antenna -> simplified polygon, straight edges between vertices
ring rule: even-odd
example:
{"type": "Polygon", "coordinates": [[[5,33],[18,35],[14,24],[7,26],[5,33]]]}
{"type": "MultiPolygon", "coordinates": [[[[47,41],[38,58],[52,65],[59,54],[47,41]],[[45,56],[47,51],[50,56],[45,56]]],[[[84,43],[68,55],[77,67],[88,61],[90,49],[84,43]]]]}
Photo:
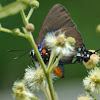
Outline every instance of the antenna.
{"type": "Polygon", "coordinates": [[[29,51],[18,57],[13,58],[15,59],[15,60],[20,58],[24,56],[25,55],[31,51],[29,49],[29,51]]]}
{"type": "Polygon", "coordinates": [[[11,52],[22,51],[27,51],[32,49],[26,49],[24,50],[6,50],[6,52],[11,52]]]}
{"type": "Polygon", "coordinates": [[[94,52],[96,52],[100,51],[100,49],[99,49],[94,52]]]}

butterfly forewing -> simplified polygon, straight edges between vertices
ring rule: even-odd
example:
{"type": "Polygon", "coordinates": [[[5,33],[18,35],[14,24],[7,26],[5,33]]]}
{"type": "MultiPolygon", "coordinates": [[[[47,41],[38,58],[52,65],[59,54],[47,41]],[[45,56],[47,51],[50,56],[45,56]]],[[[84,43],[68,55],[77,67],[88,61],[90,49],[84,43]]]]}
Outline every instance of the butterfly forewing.
{"type": "Polygon", "coordinates": [[[55,31],[60,29],[61,28],[71,27],[75,27],[75,25],[71,19],[66,9],[60,4],[57,4],[53,6],[47,15],[41,28],[37,39],[36,42],[39,46],[40,45],[44,38],[47,33],[53,30],[55,30],[55,31]]]}

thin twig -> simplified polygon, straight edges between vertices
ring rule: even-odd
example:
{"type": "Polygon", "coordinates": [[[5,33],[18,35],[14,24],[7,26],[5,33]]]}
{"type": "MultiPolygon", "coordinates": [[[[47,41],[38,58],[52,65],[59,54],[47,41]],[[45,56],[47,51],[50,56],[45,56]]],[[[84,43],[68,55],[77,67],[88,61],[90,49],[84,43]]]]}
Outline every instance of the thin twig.
{"type": "Polygon", "coordinates": [[[60,58],[61,60],[62,54],[60,54],[54,63],[51,67],[50,72],[52,72],[59,62],[60,58]]]}
{"type": "Polygon", "coordinates": [[[28,22],[30,18],[31,17],[34,10],[34,8],[31,8],[26,19],[27,19],[28,22]]]}
{"type": "Polygon", "coordinates": [[[51,53],[49,62],[47,72],[50,70],[51,66],[53,63],[55,59],[56,55],[54,51],[51,52],[51,53]]]}

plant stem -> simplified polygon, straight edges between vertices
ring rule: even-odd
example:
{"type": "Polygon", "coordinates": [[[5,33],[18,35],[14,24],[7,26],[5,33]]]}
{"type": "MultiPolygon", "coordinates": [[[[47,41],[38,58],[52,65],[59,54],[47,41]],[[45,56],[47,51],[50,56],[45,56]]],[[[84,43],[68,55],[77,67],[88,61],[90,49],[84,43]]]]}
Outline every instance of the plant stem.
{"type": "Polygon", "coordinates": [[[34,10],[34,8],[31,8],[29,12],[27,18],[27,20],[28,22],[34,10]]]}
{"type": "Polygon", "coordinates": [[[50,75],[50,71],[48,74],[47,72],[47,80],[49,88],[51,94],[51,98],[53,99],[50,100],[55,100],[55,96],[54,89],[50,75]]]}
{"type": "Polygon", "coordinates": [[[60,54],[54,63],[51,67],[50,72],[52,72],[57,65],[62,56],[62,54],[60,54]]]}
{"type": "Polygon", "coordinates": [[[52,100],[55,100],[54,91],[53,85],[52,82],[50,75],[50,73],[51,72],[47,73],[45,64],[44,63],[38,50],[35,44],[35,42],[32,36],[32,35],[31,33],[29,37],[28,35],[28,39],[34,50],[41,65],[45,74],[49,87],[52,100]]]}
{"type": "Polygon", "coordinates": [[[48,86],[46,86],[45,89],[46,93],[47,92],[49,100],[51,100],[51,97],[50,92],[48,86]]]}
{"type": "Polygon", "coordinates": [[[11,30],[1,27],[0,30],[1,31],[12,34],[17,36],[21,36],[27,38],[27,36],[21,32],[18,32],[18,34],[13,34],[15,33],[11,30]]]}
{"type": "Polygon", "coordinates": [[[46,90],[46,87],[42,89],[43,94],[44,93],[46,100],[51,100],[48,98],[49,96],[46,90]]]}
{"type": "Polygon", "coordinates": [[[53,63],[56,56],[55,52],[53,50],[51,53],[49,62],[47,72],[49,71],[51,66],[53,63]]]}
{"type": "MultiPolygon", "coordinates": [[[[50,72],[48,73],[47,74],[46,65],[44,63],[42,58],[37,48],[33,37],[31,31],[28,35],[27,33],[27,38],[35,52],[38,59],[41,65],[41,67],[42,67],[46,77],[48,83],[51,96],[52,100],[55,100],[54,91],[52,81],[50,76],[50,72]]],[[[25,26],[26,25],[29,23],[26,19],[26,17],[22,9],[21,12],[22,18],[25,26]]]]}
{"type": "Polygon", "coordinates": [[[35,97],[31,97],[30,96],[31,100],[41,100],[35,97]]]}
{"type": "MultiPolygon", "coordinates": [[[[44,73],[46,73],[46,67],[39,52],[37,48],[33,37],[31,31],[28,35],[27,33],[27,38],[34,50],[41,65],[43,69],[44,73]]],[[[23,10],[21,10],[21,15],[25,26],[26,25],[29,23],[26,19],[26,17],[23,10]]]]}
{"type": "Polygon", "coordinates": [[[31,33],[30,33],[28,37],[28,39],[35,52],[40,63],[44,71],[45,74],[46,72],[46,67],[40,54],[36,46],[35,42],[31,33]]]}
{"type": "MultiPolygon", "coordinates": [[[[45,74],[46,72],[46,67],[39,52],[37,48],[33,37],[31,31],[28,35],[27,33],[27,38],[34,50],[41,65],[43,68],[45,74]]],[[[29,23],[26,19],[26,17],[23,10],[21,10],[21,15],[25,26],[26,25],[29,23]]]]}
{"type": "Polygon", "coordinates": [[[30,32],[30,36],[28,36],[28,39],[34,50],[41,65],[45,74],[49,87],[52,100],[55,100],[53,86],[52,81],[50,76],[50,72],[48,73],[47,74],[45,63],[44,65],[43,59],[42,59],[40,54],[35,44],[35,42],[31,33],[30,32]]]}
{"type": "Polygon", "coordinates": [[[11,30],[4,28],[1,27],[0,30],[1,31],[13,34],[12,30],[11,30]]]}
{"type": "Polygon", "coordinates": [[[25,14],[23,10],[19,11],[21,12],[21,17],[22,15],[23,22],[25,26],[28,24],[28,20],[27,22],[25,14]]]}
{"type": "Polygon", "coordinates": [[[90,93],[89,94],[94,100],[98,100],[90,93]]]}

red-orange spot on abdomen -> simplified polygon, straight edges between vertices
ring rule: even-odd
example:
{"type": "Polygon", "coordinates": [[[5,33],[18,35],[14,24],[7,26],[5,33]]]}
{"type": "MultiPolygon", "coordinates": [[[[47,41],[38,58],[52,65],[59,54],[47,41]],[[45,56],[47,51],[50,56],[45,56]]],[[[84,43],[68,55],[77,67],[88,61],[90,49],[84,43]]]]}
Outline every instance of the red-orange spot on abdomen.
{"type": "Polygon", "coordinates": [[[62,69],[58,66],[54,69],[53,73],[54,72],[57,76],[62,77],[63,75],[62,69]]]}
{"type": "Polygon", "coordinates": [[[44,49],[42,49],[42,53],[45,54],[46,52],[46,50],[44,49]]]}

